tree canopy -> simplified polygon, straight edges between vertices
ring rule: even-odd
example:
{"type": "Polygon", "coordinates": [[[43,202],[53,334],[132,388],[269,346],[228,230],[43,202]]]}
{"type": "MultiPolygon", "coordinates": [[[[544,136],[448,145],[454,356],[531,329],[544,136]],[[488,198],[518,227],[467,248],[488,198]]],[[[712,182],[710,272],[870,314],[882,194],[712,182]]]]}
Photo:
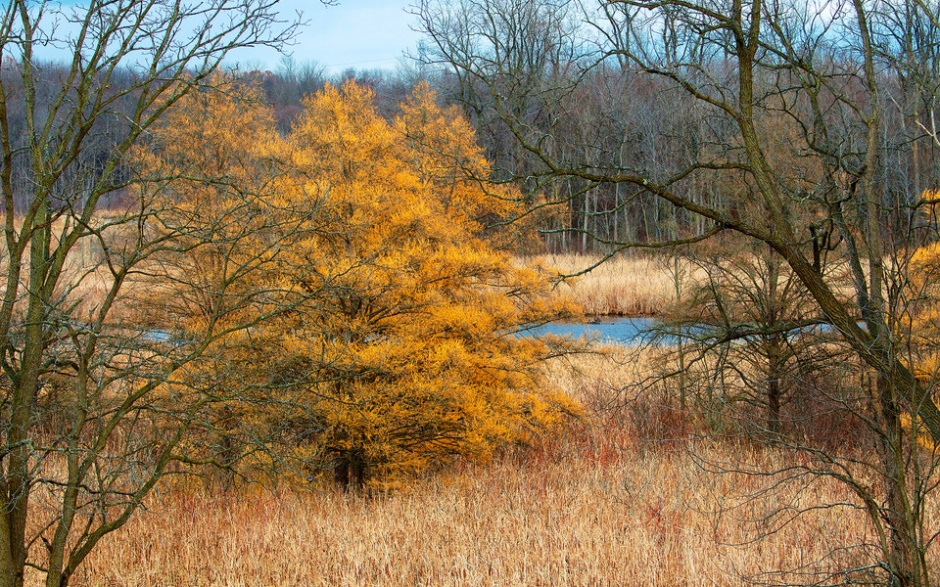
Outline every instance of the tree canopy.
{"type": "MultiPolygon", "coordinates": [[[[503,235],[490,225],[512,213],[518,199],[510,189],[485,187],[477,178],[487,164],[467,122],[453,109],[440,109],[427,85],[419,86],[392,122],[376,114],[371,91],[350,81],[341,87],[329,86],[305,100],[302,112],[287,138],[278,137],[269,116],[249,97],[193,95],[182,109],[165,119],[155,169],[180,158],[191,166],[187,176],[241,179],[244,168],[281,170],[275,190],[256,205],[296,221],[285,239],[269,236],[275,225],[254,227],[249,255],[271,241],[279,244],[264,278],[282,288],[291,309],[226,343],[227,356],[239,378],[255,381],[257,409],[245,403],[239,409],[243,438],[264,439],[265,449],[280,462],[289,462],[300,477],[328,470],[343,484],[380,483],[460,456],[485,460],[497,447],[526,442],[579,413],[577,404],[546,387],[539,373],[539,362],[557,350],[544,341],[519,335],[527,326],[574,311],[549,297],[546,277],[516,265],[508,252],[497,248],[503,235]],[[192,152],[213,154],[205,159],[187,156],[192,152]]],[[[179,210],[191,210],[212,229],[230,208],[227,184],[222,180],[190,188],[182,175],[166,185],[181,200],[179,210]]],[[[209,279],[222,264],[214,261],[199,271],[209,279]]],[[[180,258],[187,264],[203,258],[188,250],[180,258]]],[[[193,295],[170,289],[172,300],[187,300],[193,295]]]]}

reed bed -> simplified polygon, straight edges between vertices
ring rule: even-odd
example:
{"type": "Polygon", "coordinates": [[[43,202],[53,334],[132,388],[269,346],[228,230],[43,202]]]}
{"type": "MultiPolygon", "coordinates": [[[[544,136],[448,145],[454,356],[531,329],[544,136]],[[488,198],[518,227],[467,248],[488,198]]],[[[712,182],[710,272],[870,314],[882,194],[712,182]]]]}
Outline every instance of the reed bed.
{"type": "MultiPolygon", "coordinates": [[[[636,397],[623,386],[644,377],[656,355],[646,350],[639,354],[594,353],[560,359],[549,367],[551,380],[592,407],[590,419],[532,449],[510,451],[485,464],[458,464],[446,473],[425,478],[396,493],[365,495],[318,487],[216,491],[201,489],[164,489],[149,500],[147,509],[95,551],[72,584],[91,587],[391,586],[472,586],[741,585],[744,580],[799,583],[827,580],[826,568],[865,568],[873,559],[869,526],[860,510],[842,506],[814,509],[817,504],[848,504],[853,500],[844,487],[825,479],[742,475],[722,466],[749,463],[765,471],[785,471],[795,457],[739,442],[682,438],[652,447],[640,441],[638,429],[628,414],[636,397]],[[790,512],[804,512],[791,524],[790,512]]],[[[933,526],[939,518],[937,503],[928,506],[933,526]]],[[[866,579],[862,576],[839,577],[832,582],[866,579]]],[[[930,560],[940,562],[934,545],[930,560]]]]}
{"type": "MultiPolygon", "coordinates": [[[[505,457],[501,462],[425,481],[404,493],[369,498],[326,490],[213,496],[204,493],[167,495],[151,501],[149,509],[97,551],[73,583],[87,586],[156,587],[283,585],[467,585],[740,585],[742,578],[784,568],[801,568],[845,547],[845,536],[864,535],[863,520],[836,510],[817,511],[800,525],[790,525],[754,544],[748,544],[760,529],[753,521],[769,517],[759,504],[751,504],[724,517],[715,516],[716,505],[736,501],[742,480],[704,475],[694,460],[683,453],[640,456],[619,451],[605,455],[604,446],[586,437],[576,451],[570,447],[521,458],[505,457]]],[[[817,489],[834,502],[842,498],[838,487],[823,486],[817,489]]],[[[799,503],[800,495],[781,495],[791,503],[799,503]]]]}
{"type": "MultiPolygon", "coordinates": [[[[799,476],[799,456],[762,448],[734,438],[704,438],[688,432],[695,419],[678,408],[667,384],[653,376],[664,357],[655,349],[614,349],[592,346],[589,352],[557,358],[547,366],[547,383],[584,403],[589,414],[560,437],[548,438],[534,448],[509,450],[485,464],[460,463],[393,493],[357,494],[321,486],[227,489],[195,483],[161,486],[126,527],[105,539],[70,582],[80,587],[445,586],[521,586],[694,585],[737,586],[746,581],[790,584],[864,582],[878,556],[868,521],[844,486],[822,477],[799,476]],[[733,470],[745,464],[770,475],[744,475],[733,470]],[[828,576],[830,569],[863,569],[851,575],[828,576]]],[[[574,295],[591,315],[656,315],[676,301],[676,281],[684,288],[693,272],[646,258],[617,258],[579,278],[561,282],[556,291],[574,295]]],[[[528,261],[569,275],[595,262],[584,257],[554,257],[528,261]]],[[[940,526],[940,508],[933,497],[926,506],[929,530],[940,526]]],[[[940,568],[937,544],[926,553],[933,568],[940,568]]],[[[41,577],[33,572],[26,585],[40,585],[41,577]]]]}
{"type": "MultiPolygon", "coordinates": [[[[562,278],[555,290],[560,295],[570,296],[581,304],[587,314],[599,316],[659,316],[676,302],[676,268],[669,260],[638,256],[620,256],[607,260],[586,273],[580,273],[600,262],[600,258],[580,255],[554,255],[523,260],[526,264],[540,266],[552,274],[562,278]]],[[[678,280],[682,288],[690,270],[686,267],[679,267],[678,280]]]]}

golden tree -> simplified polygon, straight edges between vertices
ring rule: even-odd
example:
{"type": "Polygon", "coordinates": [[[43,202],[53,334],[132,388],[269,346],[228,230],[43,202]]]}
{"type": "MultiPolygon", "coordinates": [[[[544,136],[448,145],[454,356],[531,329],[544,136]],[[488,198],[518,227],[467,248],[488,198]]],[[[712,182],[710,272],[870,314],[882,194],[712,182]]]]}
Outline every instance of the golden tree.
{"type": "Polygon", "coordinates": [[[259,96],[250,89],[193,96],[178,117],[169,118],[144,164],[168,178],[163,196],[174,203],[175,222],[213,232],[212,245],[181,246],[167,254],[164,273],[176,276],[178,288],[157,292],[156,301],[169,307],[164,328],[203,329],[208,317],[257,314],[257,326],[223,337],[179,386],[211,386],[225,401],[206,418],[206,432],[192,459],[228,466],[255,446],[274,456],[253,463],[292,463],[287,471],[302,477],[330,470],[340,484],[384,483],[460,456],[484,460],[499,446],[529,441],[579,412],[575,402],[543,386],[539,373],[540,361],[556,350],[544,342],[517,335],[522,327],[572,310],[545,295],[548,282],[535,272],[518,267],[492,243],[498,231],[486,230],[486,222],[512,213],[512,192],[485,188],[468,175],[486,172],[486,162],[469,126],[455,111],[439,109],[426,85],[418,88],[395,121],[386,121],[374,111],[371,90],[349,83],[340,88],[328,87],[305,102],[305,111],[286,141],[276,134],[270,112],[259,104],[259,96]],[[205,310],[199,296],[230,287],[240,307],[205,310]]]}
{"type": "Polygon", "coordinates": [[[191,397],[205,398],[197,423],[177,452],[180,459],[192,464],[213,464],[232,472],[248,453],[264,448],[264,439],[256,436],[265,413],[258,408],[267,398],[256,378],[247,377],[265,353],[264,323],[293,310],[305,298],[281,278],[282,253],[312,229],[318,207],[308,199],[301,208],[294,205],[294,188],[290,147],[275,131],[275,118],[256,86],[218,74],[209,89],[189,94],[154,127],[150,142],[136,151],[135,162],[141,175],[150,179],[137,194],[159,213],[152,216],[143,230],[155,247],[150,261],[138,279],[133,309],[134,323],[148,327],[152,336],[168,341],[172,352],[189,351],[189,341],[206,341],[199,354],[158,390],[170,416],[191,397]]]}
{"type": "Polygon", "coordinates": [[[441,111],[427,87],[420,87],[403,106],[403,114],[391,124],[376,115],[369,89],[348,82],[342,88],[328,87],[305,102],[305,111],[290,137],[297,150],[296,163],[307,184],[300,194],[321,193],[329,223],[303,244],[290,251],[286,271],[303,292],[316,292],[290,323],[280,325],[283,347],[272,367],[280,374],[291,364],[289,388],[309,437],[311,465],[332,467],[339,483],[361,483],[371,474],[419,470],[457,455],[484,458],[501,444],[527,441],[534,433],[556,425],[578,408],[568,399],[544,388],[538,376],[538,362],[552,351],[541,341],[516,336],[522,326],[570,309],[545,301],[545,281],[532,271],[521,269],[482,236],[483,220],[508,213],[512,193],[489,194],[464,171],[469,165],[477,175],[487,166],[468,124],[453,111],[441,111]]]}

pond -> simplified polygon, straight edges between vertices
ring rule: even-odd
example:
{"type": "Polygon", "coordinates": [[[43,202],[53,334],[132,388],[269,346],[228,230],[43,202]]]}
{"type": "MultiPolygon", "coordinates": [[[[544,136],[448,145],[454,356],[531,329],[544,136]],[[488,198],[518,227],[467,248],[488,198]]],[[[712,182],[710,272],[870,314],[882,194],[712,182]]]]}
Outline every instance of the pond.
{"type": "Polygon", "coordinates": [[[657,319],[645,317],[618,317],[593,320],[586,322],[559,322],[546,324],[526,331],[526,335],[537,337],[547,335],[576,338],[584,338],[606,344],[616,344],[628,346],[643,344],[653,342],[654,335],[651,331],[658,323],[657,319]]]}
{"type": "MultiPolygon", "coordinates": [[[[583,322],[556,322],[533,328],[524,332],[525,336],[536,336],[553,335],[578,339],[582,338],[599,343],[627,346],[636,346],[644,344],[651,344],[655,346],[677,344],[678,340],[676,327],[661,329],[662,323],[655,318],[641,317],[620,317],[596,319],[583,322]]],[[[834,334],[834,328],[820,320],[808,320],[791,326],[787,332],[788,339],[809,334],[817,336],[834,334]]],[[[683,335],[699,338],[710,336],[721,336],[724,331],[715,327],[708,327],[704,325],[686,325],[681,328],[683,335]]],[[[743,334],[749,329],[747,324],[742,324],[733,331],[739,334],[733,338],[739,342],[759,338],[756,334],[743,334]]],[[[858,326],[865,328],[865,324],[860,322],[858,326]]]]}

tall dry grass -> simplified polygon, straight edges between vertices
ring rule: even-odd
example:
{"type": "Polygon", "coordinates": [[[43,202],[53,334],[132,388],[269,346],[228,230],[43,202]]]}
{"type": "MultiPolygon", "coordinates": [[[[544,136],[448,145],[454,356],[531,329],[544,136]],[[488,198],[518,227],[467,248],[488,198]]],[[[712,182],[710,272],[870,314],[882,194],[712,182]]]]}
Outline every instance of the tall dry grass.
{"type": "MultiPolygon", "coordinates": [[[[766,471],[789,469],[798,457],[727,439],[720,441],[696,439],[686,433],[687,415],[671,407],[643,405],[654,393],[670,393],[652,378],[655,349],[599,352],[559,358],[549,367],[548,382],[585,403],[591,416],[561,438],[548,439],[533,450],[504,453],[487,465],[458,465],[446,473],[424,479],[397,493],[374,495],[345,494],[328,487],[220,490],[164,486],[127,526],[104,541],[71,581],[73,585],[92,587],[227,587],[312,585],[461,586],[741,585],[744,579],[790,583],[863,581],[871,578],[864,572],[827,578],[826,568],[865,568],[877,560],[869,523],[845,487],[825,478],[795,478],[778,486],[781,476],[753,476],[718,470],[724,465],[748,462],[766,471]]],[[[558,286],[559,295],[571,292],[591,314],[652,315],[675,302],[675,275],[667,264],[644,258],[615,258],[584,276],[558,286]]],[[[563,273],[574,273],[594,262],[582,257],[553,257],[541,261],[563,273]]],[[[940,527],[940,508],[934,499],[926,505],[930,532],[940,527]]],[[[940,568],[940,554],[935,543],[927,553],[934,568],[940,568]]],[[[38,586],[42,577],[33,572],[26,583],[38,586]]]]}
{"type": "MultiPolygon", "coordinates": [[[[466,586],[659,585],[740,585],[742,576],[804,564],[842,548],[846,534],[857,536],[859,521],[836,510],[816,512],[804,525],[786,527],[756,545],[747,545],[754,532],[742,518],[763,519],[768,513],[754,503],[720,519],[711,513],[717,505],[734,501],[741,480],[705,476],[692,459],[680,454],[604,456],[603,448],[586,439],[583,446],[539,454],[536,458],[512,459],[445,478],[428,480],[403,494],[375,497],[349,496],[331,491],[223,496],[173,494],[152,502],[149,509],[97,551],[73,583],[83,585],[160,587],[304,585],[466,586]]],[[[819,487],[833,502],[842,497],[836,487],[819,487]]],[[[780,496],[798,503],[799,495],[780,496]]]]}
{"type": "MultiPolygon", "coordinates": [[[[861,568],[874,561],[868,524],[862,512],[849,506],[812,509],[814,505],[853,503],[845,487],[825,479],[800,479],[777,485],[782,479],[713,471],[721,463],[752,463],[766,470],[785,470],[794,457],[743,443],[679,439],[653,447],[643,442],[635,422],[628,415],[637,397],[628,384],[646,379],[653,353],[631,355],[593,354],[563,358],[551,366],[551,380],[592,407],[592,418],[560,438],[548,439],[536,449],[506,453],[487,465],[458,466],[446,474],[422,479],[404,491],[373,496],[348,494],[329,488],[223,491],[166,489],[153,497],[135,520],[100,546],[73,581],[73,585],[128,587],[406,585],[460,586],[741,585],[744,579],[801,583],[828,579],[822,572],[828,568],[861,568]],[[802,510],[805,514],[791,522],[790,513],[802,510]]],[[[940,510],[935,502],[928,504],[929,527],[937,528],[940,510]]],[[[869,578],[864,571],[829,579],[831,583],[869,578]]],[[[931,546],[930,561],[938,564],[937,546],[931,546]]]]}
{"type": "MultiPolygon", "coordinates": [[[[675,269],[668,260],[653,257],[635,256],[620,256],[607,260],[588,272],[577,275],[600,262],[600,258],[580,255],[554,255],[525,259],[524,263],[541,267],[553,275],[562,276],[578,276],[565,278],[556,288],[557,295],[571,295],[589,315],[608,316],[659,316],[676,302],[676,278],[675,269]]],[[[680,288],[687,285],[691,270],[687,267],[679,267],[680,288]]]]}

